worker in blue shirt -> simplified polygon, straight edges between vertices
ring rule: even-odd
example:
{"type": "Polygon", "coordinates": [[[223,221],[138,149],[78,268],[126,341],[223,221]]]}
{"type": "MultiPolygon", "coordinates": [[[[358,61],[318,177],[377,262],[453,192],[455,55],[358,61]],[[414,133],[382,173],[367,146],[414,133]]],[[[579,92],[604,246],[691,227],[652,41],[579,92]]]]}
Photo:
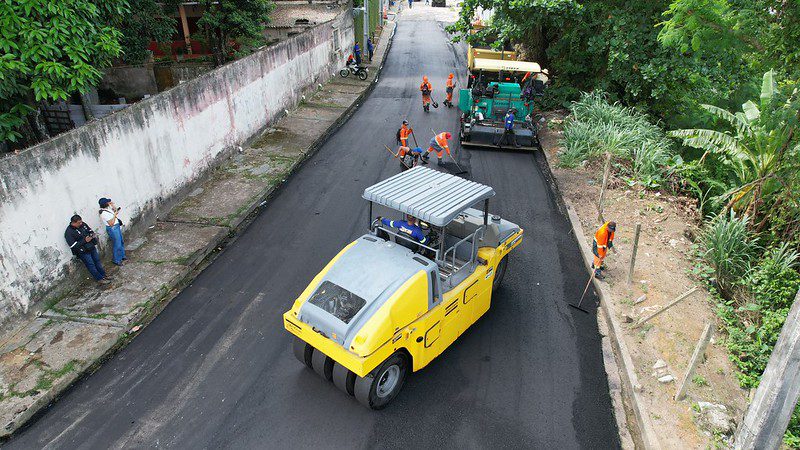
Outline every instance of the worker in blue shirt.
{"type": "Polygon", "coordinates": [[[358,43],[356,42],[354,46],[354,51],[353,51],[355,58],[357,66],[361,66],[362,62],[362,55],[360,47],[358,43]]]}
{"type": "Polygon", "coordinates": [[[510,108],[504,118],[504,131],[503,133],[495,144],[499,148],[506,140],[507,136],[511,135],[511,140],[515,147],[520,147],[516,140],[516,137],[513,128],[514,127],[515,113],[517,112],[516,108],[510,108]]]}
{"type": "Polygon", "coordinates": [[[379,216],[378,218],[383,225],[398,229],[399,233],[405,234],[421,244],[428,244],[429,240],[418,223],[417,218],[408,215],[407,220],[390,220],[379,216]]]}

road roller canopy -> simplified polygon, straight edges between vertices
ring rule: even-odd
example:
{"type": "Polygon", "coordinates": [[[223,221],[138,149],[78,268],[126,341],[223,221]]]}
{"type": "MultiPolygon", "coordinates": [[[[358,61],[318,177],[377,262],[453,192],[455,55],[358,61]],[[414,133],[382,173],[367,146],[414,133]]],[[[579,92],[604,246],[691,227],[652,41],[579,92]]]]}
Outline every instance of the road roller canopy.
{"type": "Polygon", "coordinates": [[[533,62],[506,60],[490,59],[476,58],[472,71],[497,72],[514,72],[525,73],[529,72],[536,73],[541,72],[541,66],[537,63],[533,62]]]}
{"type": "Polygon", "coordinates": [[[389,178],[365,189],[362,197],[371,202],[408,214],[432,225],[442,227],[448,224],[460,213],[479,202],[493,197],[496,193],[491,187],[446,173],[418,166],[389,178]]]}

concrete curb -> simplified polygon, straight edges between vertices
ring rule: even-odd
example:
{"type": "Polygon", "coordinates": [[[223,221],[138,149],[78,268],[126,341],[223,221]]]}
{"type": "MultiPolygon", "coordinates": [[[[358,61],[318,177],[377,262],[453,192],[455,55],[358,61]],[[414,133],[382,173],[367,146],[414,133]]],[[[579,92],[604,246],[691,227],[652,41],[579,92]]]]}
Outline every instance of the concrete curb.
{"type": "MultiPolygon", "coordinates": [[[[349,120],[376,86],[386,58],[391,48],[397,24],[395,21],[388,21],[384,29],[391,27],[391,33],[386,37],[388,41],[380,63],[376,70],[376,75],[366,88],[319,137],[310,144],[307,150],[287,171],[285,179],[278,183],[265,187],[243,213],[232,219],[226,228],[215,235],[204,248],[196,252],[187,263],[185,267],[166,288],[157,290],[148,298],[153,302],[154,308],[144,309],[130,317],[127,324],[113,324],[93,319],[77,321],[118,329],[120,338],[109,348],[97,352],[89,356],[85,367],[65,375],[54,382],[51,388],[16,418],[14,422],[0,429],[0,439],[5,439],[27,424],[34,418],[43,413],[47,406],[65,393],[80,379],[94,372],[104,362],[125,346],[136,334],[128,334],[134,326],[141,325],[139,332],[163,310],[194,277],[201,270],[213,260],[213,256],[218,248],[223,248],[234,240],[239,233],[257,216],[258,209],[271,199],[292,175],[321,148],[323,144],[349,120]]],[[[76,320],[65,316],[63,320],[76,320]]],[[[62,317],[50,317],[59,321],[62,317]]]]}
{"type": "MultiPolygon", "coordinates": [[[[622,444],[638,448],[655,449],[662,449],[637,389],[639,384],[634,365],[621,333],[622,327],[616,316],[616,312],[610,301],[612,297],[607,283],[594,279],[593,288],[600,300],[600,307],[597,311],[598,329],[607,333],[608,341],[604,338],[602,347],[604,363],[609,380],[609,386],[615,410],[615,415],[622,444]],[[614,387],[615,381],[621,381],[621,389],[614,387]],[[632,425],[628,419],[629,415],[636,421],[632,425]],[[630,432],[627,437],[625,431],[630,432]]],[[[561,195],[557,181],[551,170],[550,161],[545,150],[533,153],[544,173],[545,178],[552,188],[557,204],[563,214],[569,219],[572,230],[580,248],[587,271],[591,271],[593,260],[591,250],[585,236],[580,219],[571,204],[561,195]]]]}
{"type": "MultiPolygon", "coordinates": [[[[639,384],[634,365],[626,344],[621,335],[621,325],[616,318],[616,312],[610,302],[612,296],[607,283],[594,279],[593,286],[600,300],[600,306],[605,324],[612,346],[623,385],[622,391],[637,423],[639,437],[643,446],[648,449],[660,449],[661,446],[657,438],[648,414],[642,405],[642,401],[637,390],[639,384]]],[[[573,231],[578,241],[587,270],[591,270],[592,259],[589,257],[591,250],[587,242],[579,217],[570,203],[564,200],[573,231]]],[[[620,418],[617,418],[619,424],[620,418]]]]}

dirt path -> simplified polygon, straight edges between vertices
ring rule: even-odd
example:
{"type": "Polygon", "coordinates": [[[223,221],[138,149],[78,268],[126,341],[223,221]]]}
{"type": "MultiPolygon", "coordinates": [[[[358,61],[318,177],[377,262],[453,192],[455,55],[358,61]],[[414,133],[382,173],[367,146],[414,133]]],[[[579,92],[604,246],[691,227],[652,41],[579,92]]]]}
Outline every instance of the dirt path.
{"type": "MultiPolygon", "coordinates": [[[[633,328],[635,321],[658,309],[698,284],[688,275],[692,267],[692,239],[698,234],[698,216],[694,200],[645,191],[613,178],[605,197],[605,219],[618,222],[615,242],[618,252],[607,257],[607,280],[613,294],[612,300],[620,322],[625,323],[623,335],[632,357],[641,385],[641,393],[661,444],[666,448],[705,448],[721,442],[721,437],[710,432],[698,413],[700,401],[724,405],[732,419],[738,422],[747,404],[747,392],[739,387],[734,366],[728,359],[722,335],[716,331],[684,399],[678,402],[673,399],[698,339],[708,321],[716,323],[714,308],[707,290],[701,286],[699,291],[640,328],[633,328]],[[636,265],[631,285],[626,284],[636,222],[642,225],[636,265]],[[676,381],[659,382],[659,378],[671,374],[676,381]],[[666,368],[654,368],[659,360],[666,362],[666,368]],[[634,304],[644,294],[644,302],[634,304]]],[[[574,207],[580,218],[585,233],[590,239],[599,225],[597,207],[602,181],[603,163],[572,169],[557,168],[560,133],[557,118],[542,135],[542,143],[564,199],[574,207]]]]}

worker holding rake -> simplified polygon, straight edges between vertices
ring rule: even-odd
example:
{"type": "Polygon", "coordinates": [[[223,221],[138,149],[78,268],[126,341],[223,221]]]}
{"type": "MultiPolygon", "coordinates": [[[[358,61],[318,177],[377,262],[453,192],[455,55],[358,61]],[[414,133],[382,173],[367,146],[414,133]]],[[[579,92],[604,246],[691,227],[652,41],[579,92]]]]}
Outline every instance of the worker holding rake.
{"type": "Polygon", "coordinates": [[[594,261],[592,265],[595,278],[603,279],[602,270],[604,268],[603,263],[609,249],[613,248],[613,243],[616,227],[616,223],[613,221],[608,221],[601,226],[596,232],[594,238],[592,251],[594,256],[594,261]]]}
{"type": "Polygon", "coordinates": [[[442,159],[445,151],[452,159],[451,152],[448,143],[448,141],[452,136],[450,132],[442,132],[431,138],[429,147],[422,158],[427,161],[431,152],[436,152],[438,159],[438,166],[444,166],[442,159]]]}

